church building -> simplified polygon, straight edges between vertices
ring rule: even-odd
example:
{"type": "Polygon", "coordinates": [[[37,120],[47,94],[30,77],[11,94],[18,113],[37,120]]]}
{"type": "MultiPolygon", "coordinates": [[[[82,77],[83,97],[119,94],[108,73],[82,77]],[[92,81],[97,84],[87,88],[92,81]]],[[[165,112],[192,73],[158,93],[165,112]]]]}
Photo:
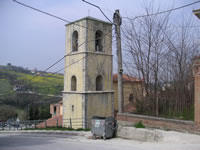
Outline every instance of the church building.
{"type": "Polygon", "coordinates": [[[75,126],[72,128],[80,128],[80,127],[87,128],[89,123],[88,120],[94,116],[112,116],[114,113],[113,85],[112,76],[112,65],[113,61],[112,50],[112,24],[95,18],[90,17],[86,17],[66,25],[66,50],[65,65],[64,80],[63,103],[63,127],[69,127],[69,122],[64,120],[75,119],[80,119],[82,123],[81,123],[79,127],[75,126]]]}

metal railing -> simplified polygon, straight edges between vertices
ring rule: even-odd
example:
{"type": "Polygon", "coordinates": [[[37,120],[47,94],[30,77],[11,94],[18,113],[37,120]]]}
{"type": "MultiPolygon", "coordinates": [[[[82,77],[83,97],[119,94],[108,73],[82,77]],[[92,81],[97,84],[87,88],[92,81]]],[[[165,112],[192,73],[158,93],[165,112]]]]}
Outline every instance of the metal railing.
{"type": "Polygon", "coordinates": [[[70,118],[68,119],[63,119],[63,127],[72,128],[85,128],[86,129],[91,127],[91,118],[85,118],[87,119],[79,118],[70,118]]]}
{"type": "Polygon", "coordinates": [[[33,129],[38,128],[55,127],[62,127],[78,129],[78,128],[82,128],[86,129],[91,127],[91,118],[84,119],[80,118],[75,118],[63,119],[61,123],[58,118],[50,118],[50,120],[29,120],[17,122],[18,121],[12,121],[0,122],[0,130],[16,130],[33,129]]]}
{"type": "Polygon", "coordinates": [[[0,122],[0,130],[19,130],[31,128],[37,128],[37,124],[38,126],[39,124],[44,122],[47,120],[29,120],[25,121],[19,121],[21,122],[12,121],[0,122]]]}
{"type": "Polygon", "coordinates": [[[161,98],[159,99],[158,108],[158,114],[156,114],[156,105],[154,101],[151,101],[151,103],[148,103],[148,104],[144,102],[143,104],[138,107],[136,105],[137,110],[138,111],[133,113],[144,115],[161,117],[174,119],[187,120],[194,120],[194,101],[192,100],[182,100],[165,98],[161,98]]]}

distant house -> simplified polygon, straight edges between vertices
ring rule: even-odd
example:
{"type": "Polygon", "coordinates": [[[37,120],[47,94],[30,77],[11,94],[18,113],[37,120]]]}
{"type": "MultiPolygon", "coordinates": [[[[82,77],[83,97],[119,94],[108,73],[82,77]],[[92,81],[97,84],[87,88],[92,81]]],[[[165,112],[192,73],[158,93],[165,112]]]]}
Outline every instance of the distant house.
{"type": "Polygon", "coordinates": [[[34,74],[37,72],[35,70],[31,70],[31,73],[34,74]]]}
{"type": "MultiPolygon", "coordinates": [[[[144,95],[143,88],[143,81],[135,77],[127,76],[129,75],[124,74],[123,76],[123,80],[124,102],[124,111],[127,112],[131,112],[136,111],[136,101],[140,100],[144,95]]],[[[54,104],[50,104],[50,113],[52,116],[52,117],[56,116],[63,115],[63,108],[62,101],[58,101],[60,102],[54,104]]],[[[116,113],[118,110],[118,78],[117,74],[114,74],[113,77],[113,87],[115,92],[114,93],[114,107],[116,113]]]]}
{"type": "Polygon", "coordinates": [[[23,85],[16,85],[13,87],[13,91],[25,91],[25,86],[23,85]]]}
{"type": "MultiPolygon", "coordinates": [[[[137,101],[138,101],[144,96],[143,87],[143,81],[135,77],[127,76],[129,75],[124,74],[123,77],[123,82],[124,100],[124,112],[132,112],[136,111],[136,107],[137,101]]],[[[63,112],[63,102],[61,101],[57,102],[59,103],[50,104],[50,113],[52,116],[47,122],[52,126],[56,126],[56,121],[54,120],[58,119],[59,120],[59,124],[61,124],[62,120],[63,112]]],[[[114,74],[113,76],[113,80],[114,98],[114,109],[116,113],[118,110],[118,78],[117,74],[114,74]]],[[[44,127],[44,124],[43,125],[44,127]]]]}
{"type": "Polygon", "coordinates": [[[53,116],[51,117],[63,115],[63,107],[62,103],[63,105],[62,101],[57,102],[59,103],[50,104],[50,114],[53,116]]]}
{"type": "Polygon", "coordinates": [[[50,105],[50,114],[52,115],[51,118],[50,118],[44,122],[41,123],[37,125],[37,128],[53,127],[58,126],[62,126],[63,122],[63,117],[62,119],[63,113],[63,105],[62,100],[57,103],[51,104],[50,105]]]}
{"type": "MultiPolygon", "coordinates": [[[[143,85],[143,81],[135,77],[132,77],[126,74],[123,74],[123,92],[124,108],[124,112],[132,112],[136,111],[136,105],[137,101],[138,101],[144,96],[143,85]]],[[[118,76],[119,75],[115,74],[113,76],[113,87],[115,92],[114,95],[114,106],[115,112],[118,112],[118,76]]]]}

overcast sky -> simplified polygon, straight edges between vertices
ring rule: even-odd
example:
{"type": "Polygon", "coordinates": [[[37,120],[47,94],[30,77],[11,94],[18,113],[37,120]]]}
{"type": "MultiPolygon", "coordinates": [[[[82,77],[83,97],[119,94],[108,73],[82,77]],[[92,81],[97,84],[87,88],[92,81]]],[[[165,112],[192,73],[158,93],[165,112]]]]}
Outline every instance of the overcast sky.
{"type": "MultiPolygon", "coordinates": [[[[40,70],[44,70],[59,59],[63,57],[65,53],[65,22],[51,17],[22,6],[16,3],[11,0],[0,0],[0,65],[5,65],[8,63],[18,66],[27,67],[30,69],[36,68],[40,70]]],[[[42,10],[63,18],[70,21],[74,21],[83,17],[90,16],[101,19],[106,21],[105,17],[101,14],[99,10],[85,3],[80,0],[18,0],[21,2],[31,6],[42,10]]],[[[149,0],[88,0],[91,2],[101,7],[108,17],[112,20],[112,16],[115,9],[120,9],[121,16],[136,17],[134,16],[143,15],[144,11],[144,7],[151,1],[149,0]]],[[[154,3],[156,6],[160,6],[160,11],[169,9],[173,7],[178,7],[198,0],[154,0],[154,3]]],[[[173,12],[174,16],[179,17],[184,14],[191,15],[192,18],[198,20],[193,14],[192,16],[192,10],[200,8],[200,2],[198,4],[173,12]]],[[[62,62],[57,65],[48,71],[54,72],[64,67],[64,62],[62,62]]]]}

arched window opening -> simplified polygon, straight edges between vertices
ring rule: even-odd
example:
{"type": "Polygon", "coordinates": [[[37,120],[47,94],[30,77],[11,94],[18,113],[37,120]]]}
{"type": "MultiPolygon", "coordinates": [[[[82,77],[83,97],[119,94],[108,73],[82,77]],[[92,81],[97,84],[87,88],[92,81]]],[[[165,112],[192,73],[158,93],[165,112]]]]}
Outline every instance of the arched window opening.
{"type": "Polygon", "coordinates": [[[103,51],[103,45],[102,47],[103,43],[102,40],[103,42],[103,36],[101,35],[103,35],[102,31],[98,30],[97,32],[96,30],[95,37],[95,50],[98,51],[103,51]]]}
{"type": "Polygon", "coordinates": [[[56,115],[57,109],[56,108],[58,107],[54,106],[54,115],[56,115]]]}
{"type": "Polygon", "coordinates": [[[72,51],[78,51],[78,32],[76,31],[74,31],[72,35],[72,51]]]}
{"type": "Polygon", "coordinates": [[[71,91],[76,91],[77,89],[77,81],[75,76],[72,76],[71,81],[71,91]]]}
{"type": "Polygon", "coordinates": [[[99,75],[98,77],[97,75],[96,82],[96,91],[102,91],[103,89],[103,79],[101,75],[99,75]]]}
{"type": "Polygon", "coordinates": [[[133,102],[134,98],[132,92],[129,96],[129,102],[133,102]]]}

